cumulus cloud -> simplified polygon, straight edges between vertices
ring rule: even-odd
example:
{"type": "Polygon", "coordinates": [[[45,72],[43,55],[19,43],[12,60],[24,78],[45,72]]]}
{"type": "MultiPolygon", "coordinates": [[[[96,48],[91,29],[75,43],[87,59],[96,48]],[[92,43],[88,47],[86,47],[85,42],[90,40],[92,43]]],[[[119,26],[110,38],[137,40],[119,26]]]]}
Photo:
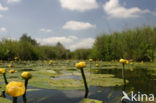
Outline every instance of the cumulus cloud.
{"type": "Polygon", "coordinates": [[[63,8],[64,8],[74,11],[78,11],[83,12],[89,10],[98,8],[98,4],[97,4],[96,0],[60,0],[61,6],[63,8]]]}
{"type": "Polygon", "coordinates": [[[0,30],[2,32],[6,32],[8,30],[4,27],[1,27],[0,30]]]}
{"type": "Polygon", "coordinates": [[[92,24],[91,24],[88,22],[72,21],[70,21],[66,22],[66,23],[63,27],[63,29],[76,30],[82,30],[92,28],[96,28],[96,26],[92,24]]]}
{"type": "Polygon", "coordinates": [[[1,3],[0,4],[0,11],[7,11],[8,9],[8,7],[3,7],[1,3]]]}
{"type": "Polygon", "coordinates": [[[104,10],[107,14],[109,16],[112,18],[134,18],[138,17],[142,14],[149,13],[151,13],[151,11],[147,9],[145,9],[143,10],[137,7],[127,8],[121,5],[120,6],[119,0],[108,0],[110,1],[106,2],[107,3],[103,5],[103,8],[104,10]]]}
{"type": "Polygon", "coordinates": [[[43,28],[39,30],[42,32],[47,32],[48,33],[53,31],[51,29],[47,29],[43,28]]]}
{"type": "Polygon", "coordinates": [[[53,45],[59,42],[63,44],[67,44],[72,42],[78,38],[76,36],[72,36],[64,37],[66,36],[62,36],[60,37],[55,37],[41,38],[36,38],[36,39],[39,43],[43,45],[48,44],[48,45],[52,44],[53,45]]]}
{"type": "Polygon", "coordinates": [[[11,3],[16,3],[22,1],[20,0],[9,0],[6,2],[11,3]]]}
{"type": "Polygon", "coordinates": [[[87,38],[83,39],[76,43],[69,46],[69,49],[72,50],[73,50],[81,48],[91,48],[92,47],[94,42],[95,42],[95,39],[93,38],[87,38]]]}

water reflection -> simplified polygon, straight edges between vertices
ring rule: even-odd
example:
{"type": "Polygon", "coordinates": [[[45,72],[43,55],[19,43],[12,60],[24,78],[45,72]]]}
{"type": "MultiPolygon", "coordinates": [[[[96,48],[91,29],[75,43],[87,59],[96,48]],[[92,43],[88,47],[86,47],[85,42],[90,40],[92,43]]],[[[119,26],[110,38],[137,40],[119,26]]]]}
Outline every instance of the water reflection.
{"type": "MultiPolygon", "coordinates": [[[[126,69],[123,77],[121,74],[122,70],[120,69],[102,69],[97,71],[96,73],[101,74],[111,74],[115,75],[115,77],[119,78],[123,78],[123,82],[124,84],[122,90],[125,91],[127,92],[125,93],[130,93],[132,91],[137,94],[139,91],[139,93],[148,94],[152,94],[156,95],[156,87],[155,89],[156,83],[156,75],[151,75],[156,71],[152,70],[149,70],[145,68],[136,68],[135,71],[131,71],[126,69]],[[130,83],[125,84],[126,78],[129,82],[130,83]]],[[[126,101],[122,103],[133,103],[126,100],[126,101]]],[[[138,102],[132,102],[135,103],[140,103],[138,102]]]]}
{"type": "MultiPolygon", "coordinates": [[[[125,71],[125,75],[126,79],[130,82],[126,85],[126,91],[128,91],[129,89],[129,91],[133,90],[135,91],[139,91],[143,93],[149,94],[151,93],[156,94],[156,87],[155,89],[156,81],[156,74],[155,76],[151,74],[155,71],[146,69],[140,68],[141,69],[137,68],[132,72],[131,71],[126,69],[125,71]]],[[[100,70],[96,71],[96,73],[101,74],[112,74],[116,76],[114,77],[121,78],[122,78],[121,71],[121,69],[98,69],[100,70]]]]}
{"type": "Polygon", "coordinates": [[[27,103],[27,99],[26,95],[23,95],[23,103],[27,103]]]}

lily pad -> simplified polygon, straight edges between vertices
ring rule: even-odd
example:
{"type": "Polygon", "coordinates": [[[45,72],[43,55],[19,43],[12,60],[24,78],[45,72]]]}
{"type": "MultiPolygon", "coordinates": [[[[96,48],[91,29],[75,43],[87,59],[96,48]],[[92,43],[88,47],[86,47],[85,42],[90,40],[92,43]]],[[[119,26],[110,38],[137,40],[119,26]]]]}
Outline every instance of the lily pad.
{"type": "Polygon", "coordinates": [[[38,91],[42,89],[27,89],[27,92],[34,91],[38,91]]]}
{"type": "Polygon", "coordinates": [[[0,97],[0,103],[13,103],[11,101],[5,98],[0,97]]]}
{"type": "Polygon", "coordinates": [[[83,99],[80,103],[103,103],[105,102],[93,99],[85,98],[87,99],[83,99]]]}
{"type": "MultiPolygon", "coordinates": [[[[86,77],[88,85],[97,86],[107,87],[112,86],[119,86],[123,85],[123,79],[113,77],[115,76],[111,74],[92,74],[86,73],[86,77]]],[[[56,78],[60,78],[58,79],[53,79],[49,82],[53,87],[58,88],[73,88],[71,89],[75,88],[75,89],[77,88],[79,89],[82,88],[80,89],[84,88],[83,82],[82,78],[76,79],[75,80],[74,76],[78,76],[81,77],[81,74],[79,73],[74,73],[74,74],[72,77],[71,74],[68,73],[68,75],[66,74],[66,76],[64,76],[65,74],[61,74],[56,78]],[[69,78],[65,78],[69,75],[71,77],[69,78]]]]}

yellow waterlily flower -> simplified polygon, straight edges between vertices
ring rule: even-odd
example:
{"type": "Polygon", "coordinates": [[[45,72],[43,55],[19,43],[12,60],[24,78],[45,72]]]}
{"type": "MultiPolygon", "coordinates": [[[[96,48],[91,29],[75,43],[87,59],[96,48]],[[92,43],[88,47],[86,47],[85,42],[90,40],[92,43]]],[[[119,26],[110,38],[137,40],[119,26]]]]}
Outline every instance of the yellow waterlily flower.
{"type": "Polygon", "coordinates": [[[80,69],[81,67],[80,63],[76,63],[75,66],[75,67],[80,69]]]}
{"type": "Polygon", "coordinates": [[[128,60],[124,59],[120,59],[119,63],[120,62],[121,63],[128,64],[130,62],[128,60]]]}
{"type": "Polygon", "coordinates": [[[99,64],[96,64],[96,67],[99,67],[99,64]]]}
{"type": "Polygon", "coordinates": [[[17,82],[13,81],[9,83],[6,87],[6,93],[13,97],[17,97],[22,96],[25,92],[25,87],[24,83],[20,82],[17,82]]]}
{"type": "Polygon", "coordinates": [[[86,67],[86,63],[84,62],[78,62],[80,63],[76,63],[75,65],[78,69],[82,69],[82,68],[86,67]]]}
{"type": "Polygon", "coordinates": [[[129,62],[127,59],[125,63],[128,64],[129,62]]]}
{"type": "Polygon", "coordinates": [[[2,74],[6,73],[6,68],[0,68],[0,74],[2,74]]]}
{"type": "Polygon", "coordinates": [[[19,59],[17,58],[19,57],[14,57],[15,60],[19,59]]]}
{"type": "Polygon", "coordinates": [[[14,70],[9,70],[9,73],[14,73],[16,71],[14,70]]]}
{"type": "Polygon", "coordinates": [[[93,62],[93,59],[89,59],[89,62],[93,62]]]}
{"type": "Polygon", "coordinates": [[[30,72],[23,72],[21,75],[23,79],[31,79],[32,75],[30,72]]]}
{"type": "Polygon", "coordinates": [[[51,60],[50,59],[49,64],[52,64],[54,62],[51,60]]]}
{"type": "Polygon", "coordinates": [[[11,68],[12,66],[12,64],[9,64],[8,67],[11,68]]]}

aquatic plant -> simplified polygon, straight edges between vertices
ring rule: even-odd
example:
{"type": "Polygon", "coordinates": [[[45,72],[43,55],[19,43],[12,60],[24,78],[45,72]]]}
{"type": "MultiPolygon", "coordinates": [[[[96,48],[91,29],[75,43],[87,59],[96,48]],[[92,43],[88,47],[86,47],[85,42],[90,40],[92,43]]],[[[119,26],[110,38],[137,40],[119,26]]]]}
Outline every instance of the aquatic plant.
{"type": "MultiPolygon", "coordinates": [[[[32,74],[29,72],[23,72],[21,75],[22,78],[25,79],[25,83],[24,86],[25,84],[25,88],[27,91],[28,80],[32,78],[32,74]]],[[[26,90],[23,96],[23,101],[26,101],[26,90]]]]}
{"type": "Polygon", "coordinates": [[[12,69],[10,70],[9,71],[10,74],[15,72],[16,71],[12,69]]]}
{"type": "Polygon", "coordinates": [[[90,73],[91,71],[91,65],[93,61],[93,59],[89,59],[90,65],[90,73]]]}
{"type": "Polygon", "coordinates": [[[0,68],[0,74],[3,74],[3,76],[5,84],[9,84],[8,83],[6,76],[6,68],[0,68]]]}
{"type": "Polygon", "coordinates": [[[89,62],[93,62],[93,59],[89,59],[89,62]]]}
{"type": "Polygon", "coordinates": [[[25,88],[24,83],[20,82],[17,82],[13,81],[9,83],[6,87],[6,93],[12,97],[13,98],[12,102],[13,101],[12,103],[17,103],[17,99],[18,97],[23,95],[25,92],[25,88]]]}
{"type": "Polygon", "coordinates": [[[124,59],[120,59],[120,61],[118,62],[122,63],[123,68],[122,69],[122,76],[124,84],[124,91],[125,89],[126,85],[125,87],[126,84],[125,73],[125,64],[128,64],[130,62],[128,60],[124,59]]]}
{"type": "Polygon", "coordinates": [[[10,64],[9,63],[8,68],[12,68],[13,66],[14,65],[10,64]]]}
{"type": "Polygon", "coordinates": [[[99,64],[96,64],[96,67],[99,67],[99,64]]]}
{"type": "Polygon", "coordinates": [[[52,64],[54,62],[51,60],[50,59],[49,64],[52,64]]]}
{"type": "Polygon", "coordinates": [[[78,62],[80,63],[76,63],[75,66],[79,69],[80,69],[82,77],[84,82],[85,90],[85,96],[83,97],[87,98],[89,90],[88,91],[88,87],[86,79],[83,68],[87,67],[86,66],[86,63],[84,62],[78,62]]]}

